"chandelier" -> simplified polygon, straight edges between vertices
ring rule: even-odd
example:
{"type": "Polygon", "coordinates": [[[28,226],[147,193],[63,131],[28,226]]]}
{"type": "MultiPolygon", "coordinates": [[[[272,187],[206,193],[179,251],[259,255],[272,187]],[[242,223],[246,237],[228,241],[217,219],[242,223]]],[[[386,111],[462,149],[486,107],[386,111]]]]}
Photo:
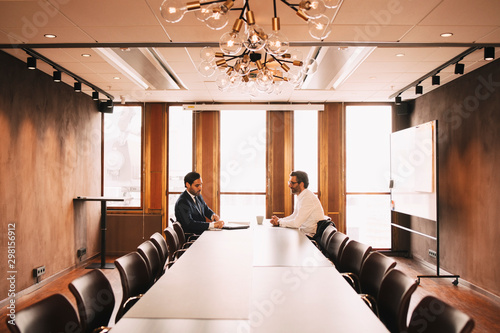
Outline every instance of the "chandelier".
{"type": "MultiPolygon", "coordinates": [[[[280,94],[286,83],[294,88],[299,88],[306,76],[314,74],[318,67],[315,58],[311,56],[305,60],[300,50],[290,49],[289,39],[280,30],[280,20],[277,15],[276,0],[273,0],[274,10],[274,16],[272,20],[272,32],[268,33],[261,27],[256,24],[254,13],[250,8],[250,0],[245,0],[242,8],[234,8],[235,0],[218,0],[201,3],[198,1],[185,3],[181,0],[164,0],[160,8],[162,17],[169,23],[175,23],[181,20],[186,12],[194,11],[196,18],[204,23],[213,30],[220,30],[226,27],[229,21],[228,12],[233,11],[239,11],[239,16],[235,21],[230,31],[223,33],[219,40],[220,51],[209,47],[204,47],[200,52],[201,62],[197,69],[202,76],[209,77],[216,75],[215,82],[220,90],[238,90],[255,95],[261,93],[280,94]]],[[[298,4],[291,4],[285,0],[279,0],[289,8],[295,11],[297,16],[308,23],[310,36],[321,41],[331,33],[330,18],[324,14],[327,8],[336,8],[338,0],[303,0],[298,4]]]]}

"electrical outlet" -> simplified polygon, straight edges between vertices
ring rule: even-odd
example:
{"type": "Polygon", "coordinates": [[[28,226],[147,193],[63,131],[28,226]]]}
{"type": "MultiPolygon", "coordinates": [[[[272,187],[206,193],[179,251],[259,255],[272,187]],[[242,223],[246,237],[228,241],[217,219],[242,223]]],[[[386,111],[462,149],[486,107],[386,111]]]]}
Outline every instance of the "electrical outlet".
{"type": "Polygon", "coordinates": [[[429,256],[433,258],[437,258],[437,252],[433,250],[429,249],[428,252],[429,256]]]}
{"type": "Polygon", "coordinates": [[[77,250],[77,257],[81,258],[83,256],[86,254],[86,248],[81,248],[77,250]]]}
{"type": "Polygon", "coordinates": [[[36,278],[40,277],[41,275],[45,274],[45,266],[39,266],[41,267],[34,268],[33,271],[33,277],[36,278]]]}

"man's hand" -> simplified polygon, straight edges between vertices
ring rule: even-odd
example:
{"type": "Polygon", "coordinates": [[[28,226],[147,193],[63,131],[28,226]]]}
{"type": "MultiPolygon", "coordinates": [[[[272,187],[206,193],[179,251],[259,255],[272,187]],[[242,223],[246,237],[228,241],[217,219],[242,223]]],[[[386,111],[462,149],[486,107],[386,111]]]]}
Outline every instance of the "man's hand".
{"type": "Polygon", "coordinates": [[[220,217],[216,214],[214,213],[212,216],[212,221],[215,221],[213,222],[218,221],[219,221],[220,217]]]}
{"type": "Polygon", "coordinates": [[[273,226],[279,226],[279,218],[275,215],[273,215],[270,221],[273,226]]]}
{"type": "Polygon", "coordinates": [[[221,229],[224,225],[224,221],[217,221],[215,222],[214,223],[214,228],[216,228],[221,229]]]}

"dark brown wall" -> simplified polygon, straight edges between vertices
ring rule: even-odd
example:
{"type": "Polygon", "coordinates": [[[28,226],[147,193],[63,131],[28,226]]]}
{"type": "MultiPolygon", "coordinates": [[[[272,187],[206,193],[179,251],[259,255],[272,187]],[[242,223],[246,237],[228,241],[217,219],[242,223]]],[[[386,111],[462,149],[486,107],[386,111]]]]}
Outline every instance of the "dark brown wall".
{"type": "MultiPolygon", "coordinates": [[[[500,267],[498,259],[500,255],[500,128],[500,61],[497,60],[415,100],[414,109],[411,115],[411,127],[434,119],[438,119],[439,208],[441,267],[451,273],[458,274],[464,279],[495,294],[500,296],[500,284],[497,279],[500,274],[500,267]]],[[[436,249],[436,242],[413,234],[412,239],[412,253],[429,261],[428,249],[436,249]]],[[[417,218],[412,218],[412,228],[433,234],[435,227],[433,223],[417,218]]]]}
{"type": "MultiPolygon", "coordinates": [[[[32,269],[42,265],[46,265],[45,279],[77,264],[76,249],[84,245],[87,249],[87,257],[99,252],[99,233],[100,203],[73,203],[73,197],[80,195],[100,195],[101,167],[101,115],[88,95],[75,93],[72,88],[63,83],[54,83],[51,77],[37,70],[26,70],[26,64],[0,51],[0,199],[1,237],[0,244],[2,256],[0,267],[3,276],[12,269],[7,266],[7,225],[15,222],[15,254],[16,292],[33,286],[32,269]]],[[[0,299],[7,298],[9,286],[6,279],[0,279],[0,299]]]]}

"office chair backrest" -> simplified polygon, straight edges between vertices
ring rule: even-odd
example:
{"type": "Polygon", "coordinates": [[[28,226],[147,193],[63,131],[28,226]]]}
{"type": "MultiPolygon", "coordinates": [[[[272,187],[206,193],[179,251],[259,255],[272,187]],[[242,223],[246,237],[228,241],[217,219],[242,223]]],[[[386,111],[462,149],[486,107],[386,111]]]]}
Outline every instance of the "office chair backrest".
{"type": "Polygon", "coordinates": [[[15,315],[15,325],[8,324],[10,317],[7,317],[7,326],[12,333],[36,333],[59,332],[65,332],[70,330],[73,332],[81,332],[81,326],[76,312],[71,303],[62,294],[54,294],[21,310],[18,310],[15,315]]]}
{"type": "Polygon", "coordinates": [[[433,296],[425,296],[419,303],[413,311],[407,333],[432,333],[436,332],[443,333],[468,333],[472,331],[474,327],[474,320],[464,313],[433,296]]]}
{"type": "Polygon", "coordinates": [[[117,319],[120,319],[127,309],[123,307],[129,298],[143,294],[150,288],[150,276],[148,267],[145,261],[138,252],[131,252],[115,260],[115,264],[119,272],[122,286],[122,301],[117,315],[117,319]]]}
{"type": "Polygon", "coordinates": [[[183,248],[182,247],[186,241],[186,237],[180,222],[177,221],[172,223],[172,227],[176,233],[179,241],[179,248],[183,248]]]}
{"type": "Polygon", "coordinates": [[[340,273],[347,272],[352,273],[359,277],[360,270],[363,263],[366,258],[373,248],[360,242],[354,240],[350,240],[345,246],[341,254],[339,261],[338,269],[340,273]]]}
{"type": "Polygon", "coordinates": [[[115,306],[115,299],[112,287],[109,281],[103,273],[99,269],[94,269],[82,276],[75,279],[68,285],[69,289],[75,298],[83,332],[88,333],[92,332],[93,330],[102,326],[108,326],[115,306]]]}
{"type": "Polygon", "coordinates": [[[326,252],[329,259],[333,262],[335,266],[337,266],[344,247],[349,239],[349,237],[341,232],[337,231],[332,236],[326,248],[326,252]]]}
{"type": "Polygon", "coordinates": [[[168,257],[168,261],[172,261],[174,258],[174,254],[179,248],[179,242],[177,234],[172,227],[168,227],[164,229],[164,232],[167,245],[169,255],[168,257]]]}
{"type": "Polygon", "coordinates": [[[406,275],[402,272],[396,269],[391,269],[384,277],[382,281],[377,299],[378,310],[380,319],[391,333],[402,332],[407,329],[406,324],[411,296],[418,286],[417,282],[406,275]]]}
{"type": "Polygon", "coordinates": [[[330,225],[326,227],[321,236],[320,242],[319,246],[320,244],[321,249],[325,250],[327,246],[333,235],[337,230],[333,225],[330,225]]]}
{"type": "Polygon", "coordinates": [[[146,262],[148,266],[149,271],[151,278],[151,286],[158,279],[162,272],[163,268],[158,250],[151,240],[146,240],[138,246],[137,251],[143,258],[146,262]]]}
{"type": "Polygon", "coordinates": [[[160,256],[161,262],[163,267],[168,257],[168,250],[166,241],[162,234],[158,233],[160,232],[156,232],[152,235],[151,235],[150,239],[157,248],[160,256]]]}
{"type": "Polygon", "coordinates": [[[392,259],[386,256],[379,252],[374,251],[368,254],[368,255],[364,261],[359,275],[360,289],[361,293],[370,295],[376,299],[378,295],[381,283],[384,276],[388,271],[396,266],[396,262],[392,259]]]}

